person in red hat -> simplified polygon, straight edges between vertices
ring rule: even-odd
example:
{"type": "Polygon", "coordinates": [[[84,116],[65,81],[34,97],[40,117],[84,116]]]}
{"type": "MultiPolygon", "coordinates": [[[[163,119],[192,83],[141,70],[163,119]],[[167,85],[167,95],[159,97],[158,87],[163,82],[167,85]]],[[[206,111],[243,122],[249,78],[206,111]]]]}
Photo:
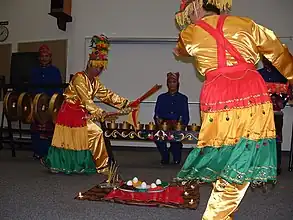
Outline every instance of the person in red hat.
{"type": "MultiPolygon", "coordinates": [[[[57,87],[62,85],[62,79],[61,74],[59,70],[56,66],[52,65],[52,53],[47,45],[41,45],[39,49],[39,66],[33,69],[30,78],[30,85],[32,85],[29,91],[34,95],[40,93],[44,93],[51,97],[55,93],[62,94],[62,89],[57,87]],[[56,87],[52,88],[44,87],[45,84],[56,85],[56,87]]],[[[52,122],[49,122],[43,125],[39,124],[38,122],[34,122],[31,126],[32,133],[31,135],[33,151],[34,151],[34,156],[36,159],[40,159],[47,155],[51,143],[53,132],[54,126],[52,122]]]]}
{"type": "MultiPolygon", "coordinates": [[[[189,115],[188,98],[187,96],[179,92],[179,76],[180,76],[179,72],[169,72],[167,75],[167,82],[168,92],[162,94],[158,96],[156,103],[154,117],[155,122],[157,125],[167,122],[170,126],[174,125],[178,122],[187,127],[190,119],[189,115]]],[[[180,164],[181,160],[181,150],[183,146],[181,142],[170,142],[170,150],[173,156],[173,164],[180,164]]],[[[159,151],[161,155],[161,164],[169,164],[169,151],[167,147],[167,143],[165,142],[157,141],[156,144],[159,151]]]]}

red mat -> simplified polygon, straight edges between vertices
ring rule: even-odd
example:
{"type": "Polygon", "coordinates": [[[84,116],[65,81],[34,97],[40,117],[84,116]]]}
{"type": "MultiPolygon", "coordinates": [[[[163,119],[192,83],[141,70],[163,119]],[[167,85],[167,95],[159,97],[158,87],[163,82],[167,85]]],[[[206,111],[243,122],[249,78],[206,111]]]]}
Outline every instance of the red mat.
{"type": "Polygon", "coordinates": [[[110,189],[100,188],[99,185],[92,188],[86,192],[80,194],[82,196],[78,196],[74,199],[82,200],[97,201],[103,201],[119,203],[131,205],[150,206],[162,207],[181,208],[196,209],[198,205],[200,200],[199,189],[199,185],[196,184],[192,185],[180,186],[176,184],[171,184],[167,189],[162,192],[151,193],[141,192],[126,192],[119,189],[110,189]]]}

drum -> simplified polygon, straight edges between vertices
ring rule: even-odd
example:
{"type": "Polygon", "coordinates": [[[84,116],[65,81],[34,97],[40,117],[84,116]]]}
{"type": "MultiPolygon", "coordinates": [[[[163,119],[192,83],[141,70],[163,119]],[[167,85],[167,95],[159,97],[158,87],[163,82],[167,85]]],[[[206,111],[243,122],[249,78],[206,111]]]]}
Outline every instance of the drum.
{"type": "Polygon", "coordinates": [[[36,121],[40,124],[45,124],[49,121],[52,120],[51,117],[49,110],[50,97],[44,93],[40,93],[36,95],[33,100],[33,119],[36,121]]]}
{"type": "Polygon", "coordinates": [[[18,113],[17,109],[19,94],[16,92],[7,92],[4,98],[4,112],[6,116],[7,120],[12,121],[16,121],[20,119],[18,113]]]}
{"type": "Polygon", "coordinates": [[[33,100],[31,95],[27,93],[21,93],[19,97],[18,96],[17,109],[17,113],[19,120],[21,120],[23,123],[28,124],[32,123],[33,109],[33,100]]]}
{"type": "Polygon", "coordinates": [[[53,95],[50,100],[49,107],[49,112],[51,116],[53,123],[55,124],[56,119],[59,111],[61,107],[64,100],[64,96],[61,94],[57,94],[57,93],[53,95]]]}

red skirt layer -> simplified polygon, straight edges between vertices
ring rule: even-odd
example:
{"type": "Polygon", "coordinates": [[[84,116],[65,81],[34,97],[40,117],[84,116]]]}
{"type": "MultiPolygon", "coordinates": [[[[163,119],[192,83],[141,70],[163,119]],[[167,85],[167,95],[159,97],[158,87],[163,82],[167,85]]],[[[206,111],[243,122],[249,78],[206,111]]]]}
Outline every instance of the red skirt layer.
{"type": "Polygon", "coordinates": [[[59,112],[56,120],[56,124],[65,126],[70,127],[83,127],[87,125],[86,116],[87,116],[87,112],[81,107],[79,103],[74,104],[64,101],[66,102],[63,102],[62,106],[59,112]]]}
{"type": "Polygon", "coordinates": [[[268,102],[272,102],[268,94],[268,89],[265,82],[259,73],[255,69],[254,65],[250,64],[240,64],[235,66],[219,68],[219,69],[212,71],[206,73],[206,79],[203,86],[200,97],[201,107],[201,111],[206,112],[215,112],[223,110],[227,110],[237,108],[242,108],[254,105],[262,104],[268,102]]]}

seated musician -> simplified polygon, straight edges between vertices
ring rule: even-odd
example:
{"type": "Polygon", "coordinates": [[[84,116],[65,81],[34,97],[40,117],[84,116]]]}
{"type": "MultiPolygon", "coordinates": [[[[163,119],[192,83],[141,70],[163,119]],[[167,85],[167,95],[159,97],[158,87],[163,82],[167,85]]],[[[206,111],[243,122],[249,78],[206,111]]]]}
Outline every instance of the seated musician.
{"type": "MultiPolygon", "coordinates": [[[[183,94],[179,92],[179,73],[168,72],[167,77],[167,82],[168,92],[162,94],[158,96],[155,108],[154,119],[157,126],[165,122],[172,126],[180,121],[181,124],[187,126],[189,122],[189,115],[188,98],[183,94]]],[[[170,142],[170,150],[173,156],[173,162],[176,164],[180,164],[181,160],[181,150],[183,146],[181,142],[170,142]]],[[[155,142],[159,151],[161,155],[161,164],[169,164],[169,151],[167,147],[167,143],[158,141],[159,142],[155,142]]]]}
{"type": "MultiPolygon", "coordinates": [[[[58,68],[52,65],[52,53],[47,45],[42,45],[39,49],[39,59],[40,65],[32,70],[30,78],[30,84],[31,86],[29,90],[32,95],[35,95],[39,93],[44,93],[51,97],[54,93],[58,93],[62,94],[62,89],[58,88],[44,88],[44,84],[49,84],[58,86],[62,84],[61,74],[58,68]]],[[[52,122],[49,122],[43,125],[36,122],[32,122],[31,129],[32,133],[31,134],[32,145],[34,153],[34,158],[39,159],[47,155],[51,143],[54,126],[52,122]]]]}
{"type": "Polygon", "coordinates": [[[281,74],[279,72],[264,56],[262,60],[264,68],[258,70],[266,82],[268,87],[269,92],[273,103],[274,115],[275,125],[276,129],[277,153],[277,170],[278,176],[281,172],[282,146],[282,140],[283,118],[283,114],[282,110],[285,106],[288,100],[290,92],[288,82],[286,78],[281,74]]]}

